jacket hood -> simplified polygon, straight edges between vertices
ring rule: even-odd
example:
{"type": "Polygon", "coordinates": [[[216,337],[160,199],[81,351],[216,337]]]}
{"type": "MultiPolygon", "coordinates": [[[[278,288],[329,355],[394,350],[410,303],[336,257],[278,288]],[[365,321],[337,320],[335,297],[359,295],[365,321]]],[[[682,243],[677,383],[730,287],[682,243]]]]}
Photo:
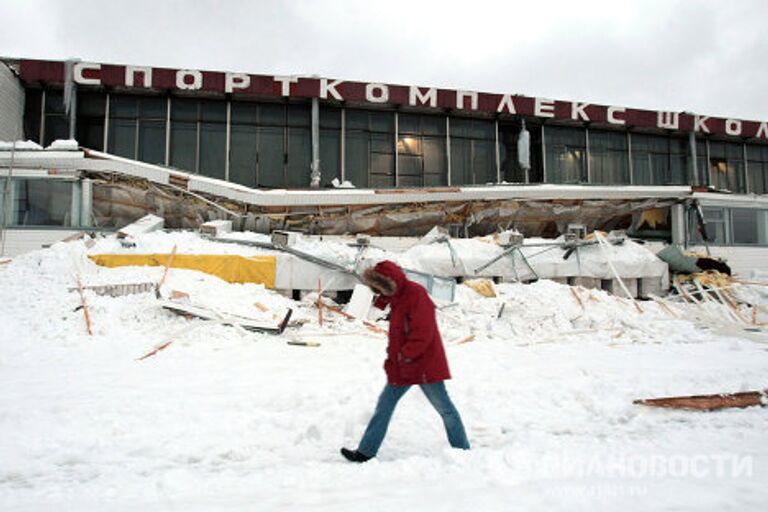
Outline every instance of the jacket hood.
{"type": "Polygon", "coordinates": [[[407,280],[406,276],[401,267],[392,261],[384,260],[374,266],[373,271],[391,279],[395,282],[397,289],[394,295],[398,295],[402,291],[407,280]]]}

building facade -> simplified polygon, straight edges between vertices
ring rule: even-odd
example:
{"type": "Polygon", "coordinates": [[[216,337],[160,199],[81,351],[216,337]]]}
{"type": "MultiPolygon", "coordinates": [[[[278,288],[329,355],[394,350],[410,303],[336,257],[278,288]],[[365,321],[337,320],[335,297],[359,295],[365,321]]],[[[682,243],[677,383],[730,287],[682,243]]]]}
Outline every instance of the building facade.
{"type": "MultiPolygon", "coordinates": [[[[763,196],[768,190],[768,122],[721,118],[682,112],[653,111],[501,93],[491,93],[294,76],[275,76],[69,61],[5,60],[5,65],[15,73],[23,91],[23,137],[46,146],[59,139],[76,139],[80,146],[147,163],[156,164],[261,189],[307,189],[347,181],[357,188],[407,189],[518,184],[634,185],[653,186],[684,185],[709,188],[758,199],[745,206],[704,205],[703,212],[712,244],[767,246],[768,209],[763,209],[763,196]]],[[[691,243],[698,243],[696,229],[689,229],[691,243]]]]}

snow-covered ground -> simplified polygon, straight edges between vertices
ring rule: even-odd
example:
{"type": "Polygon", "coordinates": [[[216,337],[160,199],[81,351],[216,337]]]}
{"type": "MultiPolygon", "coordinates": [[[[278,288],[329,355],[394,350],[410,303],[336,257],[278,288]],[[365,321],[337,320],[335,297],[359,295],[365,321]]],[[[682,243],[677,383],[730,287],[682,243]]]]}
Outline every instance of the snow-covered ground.
{"type": "Polygon", "coordinates": [[[356,447],[384,381],[383,362],[386,337],[327,311],[321,328],[310,296],[300,304],[256,285],[232,285],[198,272],[171,269],[167,287],[189,292],[193,300],[270,321],[291,306],[299,323],[278,337],[175,316],[159,307],[153,292],[112,298],[86,292],[96,333],[88,337],[72,272],[80,272],[86,284],[159,281],[162,268],[99,268],[88,261],[81,241],[23,255],[0,269],[0,511],[287,510],[638,510],[763,510],[768,500],[768,409],[757,407],[706,413],[654,409],[632,404],[634,398],[738,391],[768,388],[768,346],[764,335],[731,328],[728,337],[705,328],[702,317],[678,304],[671,314],[652,302],[644,302],[642,315],[629,303],[599,292],[580,292],[583,309],[569,288],[545,280],[531,285],[499,284],[497,298],[484,298],[463,285],[458,288],[457,304],[441,309],[439,318],[454,378],[447,386],[464,419],[473,449],[467,452],[450,450],[439,418],[418,390],[411,390],[400,404],[378,459],[359,466],[347,462],[337,453],[341,446],[356,447]],[[142,362],[138,358],[169,339],[177,340],[167,348],[142,362]],[[321,343],[314,347],[288,345],[295,340],[321,343]]]}

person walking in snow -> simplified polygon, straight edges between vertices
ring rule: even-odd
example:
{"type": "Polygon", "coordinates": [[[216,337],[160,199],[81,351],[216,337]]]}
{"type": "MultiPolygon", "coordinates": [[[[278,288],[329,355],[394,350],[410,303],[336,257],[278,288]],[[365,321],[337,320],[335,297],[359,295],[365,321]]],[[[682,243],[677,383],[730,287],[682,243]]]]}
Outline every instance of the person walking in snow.
{"type": "Polygon", "coordinates": [[[470,445],[459,413],[447,393],[444,382],[451,377],[442,341],[436,321],[435,306],[422,286],[407,279],[402,269],[392,261],[383,261],[363,272],[362,281],[378,295],[373,305],[381,309],[390,306],[387,358],[384,365],[388,381],[379,397],[376,409],[356,450],[342,448],[341,453],[347,459],[354,462],[364,462],[376,456],[386,434],[388,426],[397,403],[412,385],[418,385],[442,418],[450,445],[458,449],[469,449],[470,445]]]}

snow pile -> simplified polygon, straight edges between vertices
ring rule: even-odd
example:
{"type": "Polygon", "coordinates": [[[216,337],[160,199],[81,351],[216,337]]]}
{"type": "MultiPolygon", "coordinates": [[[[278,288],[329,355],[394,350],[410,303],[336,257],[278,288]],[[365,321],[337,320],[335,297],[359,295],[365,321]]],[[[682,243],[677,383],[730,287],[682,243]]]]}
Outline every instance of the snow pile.
{"type": "MultiPolygon", "coordinates": [[[[378,458],[362,466],[345,463],[337,452],[342,445],[356,446],[385,378],[381,368],[387,336],[326,310],[321,327],[312,295],[297,303],[259,285],[233,285],[195,271],[169,270],[166,288],[186,291],[194,301],[269,321],[291,306],[295,320],[282,336],[246,332],[211,322],[185,319],[160,308],[153,292],[111,298],[85,291],[96,333],[88,337],[73,276],[78,273],[86,285],[159,281],[164,269],[148,267],[101,268],[86,258],[88,252],[122,250],[118,241],[107,237],[88,250],[82,240],[23,255],[0,267],[0,437],[0,508],[11,511],[76,510],[359,510],[363,507],[385,510],[507,510],[511,505],[524,510],[761,510],[768,498],[768,449],[764,441],[768,418],[765,407],[707,413],[651,409],[631,404],[634,398],[764,389],[768,362],[765,342],[718,336],[683,318],[689,313],[682,305],[670,305],[672,315],[656,303],[643,302],[641,315],[630,302],[596,291],[574,289],[543,280],[531,285],[501,284],[491,299],[459,285],[455,305],[441,304],[438,315],[453,376],[447,387],[463,417],[473,449],[467,453],[450,450],[437,416],[417,389],[409,392],[400,404],[378,458]],[[174,343],[147,360],[138,357],[170,339],[174,343]],[[317,342],[319,346],[291,346],[288,341],[317,342]]],[[[153,233],[138,237],[136,250],[156,252],[208,250],[210,242],[182,233],[153,233]]],[[[357,248],[307,242],[313,252],[354,260],[357,248]]],[[[252,248],[219,244],[215,251],[249,252],[252,248]]]]}

